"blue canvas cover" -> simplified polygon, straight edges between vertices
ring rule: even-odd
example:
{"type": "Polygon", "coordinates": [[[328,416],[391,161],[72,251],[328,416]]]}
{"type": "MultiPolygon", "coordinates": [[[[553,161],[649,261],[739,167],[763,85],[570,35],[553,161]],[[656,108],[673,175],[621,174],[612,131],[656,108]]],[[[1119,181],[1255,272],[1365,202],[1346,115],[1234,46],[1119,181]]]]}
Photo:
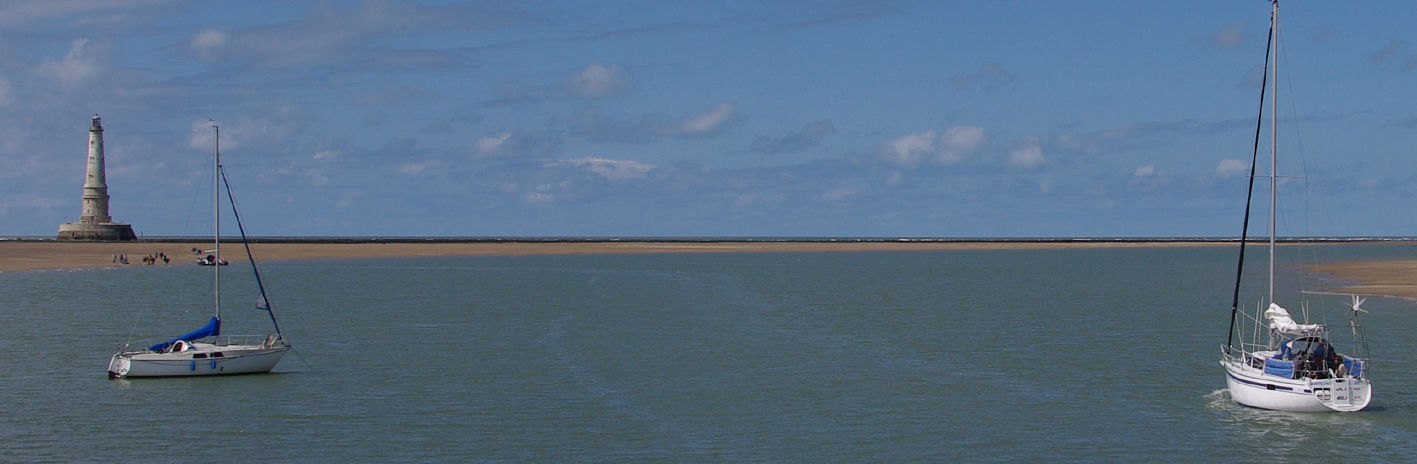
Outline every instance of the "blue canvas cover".
{"type": "Polygon", "coordinates": [[[1363,362],[1359,360],[1344,356],[1343,358],[1343,362],[1349,374],[1355,378],[1362,378],[1363,362]]]}
{"type": "Polygon", "coordinates": [[[1265,373],[1286,378],[1293,378],[1294,367],[1292,362],[1277,360],[1273,358],[1267,358],[1265,361],[1265,373]]]}
{"type": "Polygon", "coordinates": [[[219,335],[221,322],[217,317],[213,317],[207,325],[201,328],[170,340],[150,346],[148,349],[152,351],[161,351],[178,341],[190,341],[210,336],[215,336],[219,335]]]}

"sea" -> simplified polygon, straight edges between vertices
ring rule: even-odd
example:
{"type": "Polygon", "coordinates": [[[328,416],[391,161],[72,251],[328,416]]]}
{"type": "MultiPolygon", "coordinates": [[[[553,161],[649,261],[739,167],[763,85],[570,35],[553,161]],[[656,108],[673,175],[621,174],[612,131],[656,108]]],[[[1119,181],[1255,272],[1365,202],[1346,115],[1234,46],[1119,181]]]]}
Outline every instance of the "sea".
{"type": "MultiPolygon", "coordinates": [[[[1214,247],[874,252],[694,253],[267,261],[261,271],[280,327],[295,347],[270,374],[227,377],[111,380],[105,375],[109,356],[121,345],[174,336],[205,325],[212,312],[211,269],[185,265],[0,273],[0,462],[1264,462],[1417,462],[1417,361],[1405,354],[1417,345],[1417,301],[1370,296],[1362,316],[1371,349],[1372,405],[1359,413],[1287,413],[1244,408],[1230,401],[1218,359],[1226,340],[1238,248],[1214,247]]],[[[1346,296],[1319,292],[1344,283],[1306,272],[1299,264],[1351,259],[1417,258],[1417,246],[1347,244],[1281,248],[1276,281],[1287,307],[1307,306],[1311,318],[1346,329],[1346,296]]],[[[235,264],[222,270],[223,332],[262,336],[273,330],[248,271],[235,264]]],[[[1241,302],[1251,309],[1261,297],[1265,257],[1251,251],[1241,302]]]]}

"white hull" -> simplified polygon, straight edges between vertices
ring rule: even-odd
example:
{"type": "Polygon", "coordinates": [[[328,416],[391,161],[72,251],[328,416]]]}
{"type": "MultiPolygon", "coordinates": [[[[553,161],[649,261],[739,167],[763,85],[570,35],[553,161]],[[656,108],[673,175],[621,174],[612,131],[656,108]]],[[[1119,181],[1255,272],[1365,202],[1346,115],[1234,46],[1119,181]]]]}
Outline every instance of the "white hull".
{"type": "Polygon", "coordinates": [[[1371,400],[1371,386],[1367,380],[1348,377],[1324,379],[1292,379],[1266,374],[1261,370],[1244,364],[1222,360],[1221,364],[1227,371],[1227,385],[1231,398],[1242,405],[1263,409],[1298,412],[1326,412],[1330,411],[1351,412],[1364,409],[1371,400]]]}
{"type": "Polygon", "coordinates": [[[159,353],[150,351],[135,351],[121,352],[112,356],[108,370],[110,378],[172,377],[230,375],[264,373],[271,371],[289,349],[289,346],[277,345],[267,347],[263,345],[213,345],[194,342],[192,349],[180,352],[159,353]]]}

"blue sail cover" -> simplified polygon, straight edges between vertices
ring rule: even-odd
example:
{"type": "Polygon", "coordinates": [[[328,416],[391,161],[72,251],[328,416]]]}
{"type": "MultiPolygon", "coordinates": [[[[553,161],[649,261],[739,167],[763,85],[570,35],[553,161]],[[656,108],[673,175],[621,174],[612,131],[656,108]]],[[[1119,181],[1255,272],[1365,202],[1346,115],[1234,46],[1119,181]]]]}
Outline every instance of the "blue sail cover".
{"type": "Polygon", "coordinates": [[[190,341],[210,336],[218,336],[220,331],[220,321],[217,317],[213,317],[207,325],[201,328],[165,342],[160,343],[150,346],[148,349],[152,351],[161,351],[178,341],[190,341]]]}
{"type": "Polygon", "coordinates": [[[1286,378],[1293,378],[1294,370],[1294,362],[1278,360],[1272,358],[1266,358],[1265,361],[1264,373],[1286,378]]]}

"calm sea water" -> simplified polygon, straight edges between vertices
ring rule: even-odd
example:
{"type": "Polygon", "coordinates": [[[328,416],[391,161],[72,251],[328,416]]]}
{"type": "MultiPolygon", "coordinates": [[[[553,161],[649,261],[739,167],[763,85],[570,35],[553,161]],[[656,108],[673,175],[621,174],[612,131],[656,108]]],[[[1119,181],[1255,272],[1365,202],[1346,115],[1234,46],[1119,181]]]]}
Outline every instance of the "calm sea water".
{"type": "MultiPolygon", "coordinates": [[[[296,348],[270,375],[187,379],[107,380],[104,367],[117,342],[175,335],[200,326],[209,318],[210,271],[193,266],[0,274],[0,461],[411,462],[783,462],[1095,462],[1099,461],[1390,462],[1417,460],[1417,367],[1407,354],[1417,343],[1417,302],[1375,297],[1366,304],[1375,388],[1373,407],[1355,414],[1293,414],[1246,409],[1229,402],[1217,358],[1226,333],[1234,248],[1090,250],[620,255],[393,259],[269,263],[264,269],[277,314],[296,348]]],[[[263,335],[270,329],[243,272],[233,264],[224,283],[224,331],[263,335]]],[[[1392,245],[1316,247],[1312,260],[1417,256],[1417,248],[1392,245]]],[[[1285,267],[1281,285],[1322,285],[1285,267]]],[[[1342,310],[1341,297],[1314,295],[1314,307],[1342,310]]]]}

